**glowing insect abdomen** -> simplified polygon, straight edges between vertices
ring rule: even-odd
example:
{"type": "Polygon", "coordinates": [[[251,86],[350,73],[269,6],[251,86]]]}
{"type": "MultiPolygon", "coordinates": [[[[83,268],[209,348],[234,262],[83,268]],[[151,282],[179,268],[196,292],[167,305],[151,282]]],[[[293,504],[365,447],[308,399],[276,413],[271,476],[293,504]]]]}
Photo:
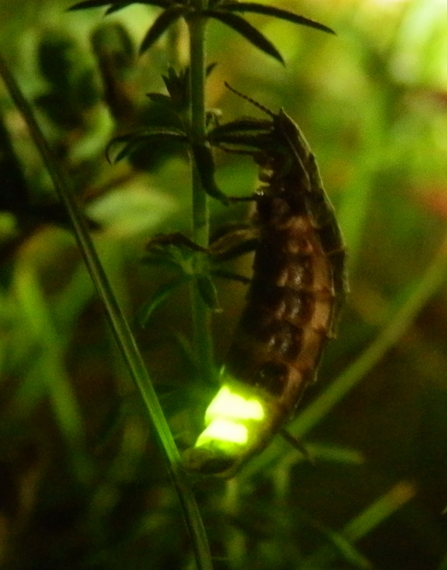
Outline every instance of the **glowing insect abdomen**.
{"type": "MultiPolygon", "coordinates": [[[[266,137],[263,132],[262,144],[268,146],[255,155],[260,171],[261,186],[257,192],[255,216],[253,222],[259,231],[259,239],[255,254],[252,280],[246,297],[247,301],[234,335],[221,375],[223,390],[240,395],[248,402],[258,401],[263,411],[257,418],[238,418],[233,406],[219,406],[219,410],[207,414],[206,422],[209,427],[199,438],[189,457],[193,470],[225,477],[232,476],[246,459],[262,450],[293,413],[307,385],[314,379],[326,340],[333,336],[335,323],[346,289],[344,245],[332,206],[324,192],[314,158],[303,136],[293,121],[282,110],[274,119],[271,130],[266,137]],[[222,431],[213,429],[214,422],[222,420],[245,427],[245,439],[228,443],[225,438],[225,423],[222,431]]],[[[214,399],[221,402],[221,393],[214,399]]]]}

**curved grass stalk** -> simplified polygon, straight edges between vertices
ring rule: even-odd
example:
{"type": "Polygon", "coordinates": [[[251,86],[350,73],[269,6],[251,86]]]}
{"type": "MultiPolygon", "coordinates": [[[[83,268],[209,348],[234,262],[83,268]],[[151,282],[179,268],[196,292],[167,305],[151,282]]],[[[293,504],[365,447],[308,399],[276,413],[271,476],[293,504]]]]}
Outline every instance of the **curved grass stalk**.
{"type": "Polygon", "coordinates": [[[161,451],[166,461],[170,477],[178,495],[187,528],[191,537],[193,549],[199,570],[212,570],[212,565],[208,542],[199,510],[196,501],[180,463],[180,456],[152,384],[146,367],[127,321],[115,297],[88,231],[87,225],[73,194],[59,166],[56,162],[29,105],[4,59],[0,54],[0,74],[8,90],[11,97],[23,116],[52,180],[54,186],[60,200],[65,207],[70,218],[77,241],[86,265],[105,308],[115,339],[125,361],[127,368],[141,395],[150,421],[155,431],[161,451]]]}
{"type": "Polygon", "coordinates": [[[391,347],[400,339],[427,302],[441,286],[447,277],[447,234],[438,251],[422,277],[414,286],[406,299],[396,313],[393,319],[382,331],[366,350],[313,402],[303,411],[293,425],[293,433],[298,436],[302,436],[312,429],[380,360],[391,347]]]}
{"type": "Polygon", "coordinates": [[[365,537],[407,503],[415,496],[416,492],[414,485],[406,481],[401,481],[377,499],[362,512],[347,523],[340,533],[334,532],[328,533],[331,542],[324,545],[311,554],[300,566],[300,570],[312,570],[316,568],[330,568],[341,556],[347,561],[359,568],[371,570],[372,564],[353,545],[365,537]]]}
{"type": "Polygon", "coordinates": [[[78,479],[86,483],[92,479],[93,471],[93,465],[87,454],[85,442],[85,429],[81,411],[78,404],[76,396],[66,372],[63,361],[64,347],[53,320],[36,277],[30,267],[22,266],[17,273],[14,284],[14,291],[25,327],[39,348],[31,370],[17,391],[16,396],[17,402],[26,403],[21,408],[22,413],[26,413],[30,403],[35,404],[36,385],[38,394],[43,390],[49,398],[53,411],[69,452],[72,468],[78,479]]]}

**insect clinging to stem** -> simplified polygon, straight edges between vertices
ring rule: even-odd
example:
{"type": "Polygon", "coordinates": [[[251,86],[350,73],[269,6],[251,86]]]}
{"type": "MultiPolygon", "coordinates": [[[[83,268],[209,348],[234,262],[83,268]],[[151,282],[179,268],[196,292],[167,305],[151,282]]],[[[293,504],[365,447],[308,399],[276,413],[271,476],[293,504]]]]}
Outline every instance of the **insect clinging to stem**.
{"type": "Polygon", "coordinates": [[[236,120],[216,127],[210,134],[211,143],[252,155],[259,168],[259,186],[255,195],[255,210],[251,227],[235,236],[223,236],[211,249],[215,251],[226,249],[224,244],[255,237],[256,243],[252,277],[246,297],[246,302],[220,375],[221,389],[208,407],[205,417],[206,426],[193,447],[184,453],[185,469],[199,474],[232,477],[247,459],[263,450],[295,412],[305,388],[314,381],[324,345],[334,334],[339,311],[347,291],[344,244],[333,207],[325,193],[314,155],[298,126],[283,109],[276,114],[227,85],[229,89],[250,102],[270,116],[269,120],[248,118],[236,120]]]}

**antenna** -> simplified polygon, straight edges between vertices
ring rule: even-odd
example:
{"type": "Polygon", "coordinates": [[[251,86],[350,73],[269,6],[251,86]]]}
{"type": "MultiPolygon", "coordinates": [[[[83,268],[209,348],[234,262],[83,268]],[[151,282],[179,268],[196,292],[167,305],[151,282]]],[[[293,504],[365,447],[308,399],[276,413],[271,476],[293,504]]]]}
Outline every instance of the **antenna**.
{"type": "Polygon", "coordinates": [[[224,82],[225,87],[243,99],[247,100],[249,102],[262,111],[268,115],[273,119],[275,119],[276,115],[271,111],[267,108],[258,102],[251,98],[243,94],[232,87],[226,82],[224,82]]]}

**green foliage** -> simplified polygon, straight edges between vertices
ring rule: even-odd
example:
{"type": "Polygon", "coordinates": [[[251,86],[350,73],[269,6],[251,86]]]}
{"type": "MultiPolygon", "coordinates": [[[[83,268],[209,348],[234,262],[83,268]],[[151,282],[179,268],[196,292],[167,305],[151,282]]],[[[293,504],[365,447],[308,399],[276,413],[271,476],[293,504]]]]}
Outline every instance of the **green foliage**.
{"type": "MultiPolygon", "coordinates": [[[[189,19],[198,18],[218,20],[239,33],[256,47],[284,64],[281,54],[268,39],[247,21],[233,12],[247,12],[268,15],[297,24],[306,26],[333,34],[333,30],[324,25],[288,11],[271,6],[254,3],[233,3],[222,0],[215,0],[209,4],[210,8],[206,8],[199,4],[190,3],[186,0],[182,2],[167,0],[149,0],[140,3],[166,8],[152,25],[141,44],[140,53],[144,52],[150,48],[168,28],[180,18],[189,19]]],[[[85,0],[71,7],[70,10],[78,10],[110,5],[105,14],[110,14],[128,6],[133,2],[85,0]]]]}
{"type": "MultiPolygon", "coordinates": [[[[445,567],[446,456],[445,223],[445,75],[441,64],[445,38],[442,8],[423,0],[387,6],[382,3],[344,3],[312,6],[316,17],[333,23],[337,38],[303,29],[288,36],[290,17],[268,22],[278,7],[245,3],[211,4],[203,18],[220,21],[208,38],[210,59],[219,63],[208,77],[204,129],[220,139],[202,163],[200,183],[231,196],[251,196],[255,176],[252,161],[223,147],[240,150],[264,135],[269,120],[231,118],[257,114],[251,105],[224,91],[224,80],[276,112],[282,107],[301,125],[312,144],[343,228],[350,252],[351,290],[337,336],[324,355],[318,384],[310,390],[290,431],[302,438],[314,465],[279,439],[229,483],[198,480],[195,485],[216,568],[299,569],[361,568],[439,570],[445,567]],[[240,38],[256,45],[250,25],[281,55],[265,58],[267,49],[241,49],[240,38]],[[245,24],[240,34],[227,34],[232,14],[245,24]],[[288,64],[285,72],[277,63],[280,57],[288,64]]],[[[8,98],[1,92],[0,291],[0,518],[0,567],[9,570],[48,568],[190,568],[192,549],[151,429],[104,319],[67,227],[67,217],[54,195],[45,172],[8,98]]],[[[92,11],[69,13],[54,26],[54,12],[41,5],[42,18],[27,36],[27,48],[17,36],[15,71],[29,99],[38,104],[38,118],[56,158],[89,217],[95,243],[115,295],[127,316],[147,322],[145,330],[132,326],[179,447],[188,447],[201,429],[202,414],[217,388],[206,381],[191,326],[188,286],[196,283],[203,306],[213,309],[215,358],[220,365],[242,305],[251,263],[244,258],[211,264],[204,252],[173,244],[144,253],[144,244],[158,232],[189,231],[190,182],[184,159],[193,139],[189,109],[192,96],[183,55],[168,62],[162,50],[185,32],[178,23],[194,21],[194,10],[176,2],[179,17],[160,21],[172,4],[151,2],[135,16],[130,2],[86,2],[80,7],[107,7],[112,18],[101,21],[92,11]],[[111,157],[124,159],[111,167],[103,157],[108,144],[111,157]],[[145,40],[152,45],[140,59],[135,54],[145,40]],[[210,279],[215,275],[235,277],[238,281],[210,279]],[[79,16],[75,34],[68,23],[79,16]]],[[[247,204],[210,201],[212,228],[246,219],[247,204]]]]}

